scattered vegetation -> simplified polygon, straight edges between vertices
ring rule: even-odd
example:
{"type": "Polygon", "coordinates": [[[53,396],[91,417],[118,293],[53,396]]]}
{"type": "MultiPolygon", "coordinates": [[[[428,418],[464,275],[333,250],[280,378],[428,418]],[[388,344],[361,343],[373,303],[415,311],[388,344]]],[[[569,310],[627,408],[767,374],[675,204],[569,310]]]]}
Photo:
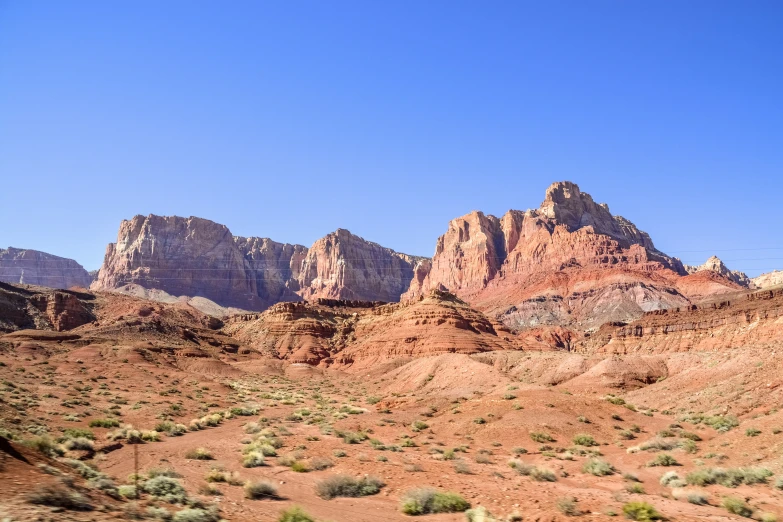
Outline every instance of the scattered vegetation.
{"type": "Polygon", "coordinates": [[[356,478],[345,475],[334,475],[316,484],[316,494],[322,498],[329,500],[338,497],[357,497],[373,495],[378,493],[384,484],[379,478],[373,477],[366,477],[356,478]]]}
{"type": "Polygon", "coordinates": [[[442,492],[429,488],[419,488],[407,492],[403,497],[401,505],[402,512],[408,515],[421,515],[439,513],[465,512],[470,506],[469,502],[456,493],[450,492],[442,492]]]}

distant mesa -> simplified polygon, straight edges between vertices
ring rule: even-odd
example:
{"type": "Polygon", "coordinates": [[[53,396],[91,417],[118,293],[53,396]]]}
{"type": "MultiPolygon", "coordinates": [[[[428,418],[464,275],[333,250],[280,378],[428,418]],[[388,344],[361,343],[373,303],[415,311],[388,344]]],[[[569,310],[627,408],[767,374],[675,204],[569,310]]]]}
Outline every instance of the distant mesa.
{"type": "Polygon", "coordinates": [[[299,245],[280,243],[267,238],[233,236],[226,226],[202,218],[148,215],[135,217],[121,223],[116,243],[108,245],[103,265],[91,289],[98,290],[112,290],[132,283],[148,289],[158,289],[175,296],[195,296],[207,298],[222,306],[253,310],[262,310],[278,302],[317,298],[350,299],[374,301],[397,301],[409,285],[414,276],[414,268],[423,258],[399,253],[340,229],[315,242],[310,248],[299,245]]]}
{"type": "Polygon", "coordinates": [[[92,277],[80,264],[73,260],[34,250],[9,247],[5,249],[0,249],[0,281],[9,283],[34,285],[66,289],[76,287],[88,289],[92,281],[92,277]]]}

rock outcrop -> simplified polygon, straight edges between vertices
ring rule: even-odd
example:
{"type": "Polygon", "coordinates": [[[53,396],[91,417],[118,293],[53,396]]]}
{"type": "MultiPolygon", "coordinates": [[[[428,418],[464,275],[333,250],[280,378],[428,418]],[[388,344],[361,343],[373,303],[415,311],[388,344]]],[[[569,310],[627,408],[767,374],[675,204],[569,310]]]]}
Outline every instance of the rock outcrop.
{"type": "Polygon", "coordinates": [[[516,349],[516,345],[510,338],[511,334],[453,295],[435,290],[425,298],[406,303],[385,304],[356,301],[320,299],[314,302],[286,303],[277,304],[260,315],[238,316],[230,320],[224,331],[255,351],[294,363],[342,367],[354,366],[365,367],[398,359],[449,353],[471,354],[487,351],[516,349]]]}
{"type": "Polygon", "coordinates": [[[90,322],[96,319],[92,312],[94,296],[88,293],[68,291],[57,291],[49,288],[26,285],[19,286],[0,282],[0,332],[9,332],[25,329],[35,329],[61,331],[69,330],[90,322]]]}
{"type": "Polygon", "coordinates": [[[414,278],[414,268],[425,259],[398,253],[375,243],[369,242],[343,229],[338,230],[316,241],[307,252],[301,264],[301,270],[296,274],[299,288],[299,295],[306,299],[311,299],[319,297],[339,299],[370,300],[393,302],[400,300],[400,295],[406,291],[414,278]]]}
{"type": "Polygon", "coordinates": [[[117,242],[108,246],[103,265],[92,288],[96,290],[108,290],[126,287],[129,283],[175,296],[204,297],[222,306],[251,310],[262,310],[278,302],[320,298],[398,301],[414,277],[414,268],[425,259],[398,253],[363,239],[341,229],[315,242],[309,249],[303,246],[279,243],[267,238],[233,236],[226,226],[199,218],[150,216],[137,216],[121,223],[117,242]]]}
{"type": "Polygon", "coordinates": [[[783,321],[783,289],[763,290],[738,296],[728,300],[651,312],[628,324],[605,324],[596,333],[587,336],[576,344],[576,350],[587,353],[640,353],[645,354],[675,352],[736,350],[748,346],[759,346],[772,341],[779,342],[782,336],[781,325],[783,321]]]}
{"type": "MultiPolygon", "coordinates": [[[[597,204],[574,183],[558,182],[550,186],[539,209],[524,211],[510,210],[501,218],[477,212],[452,220],[446,233],[438,239],[430,270],[425,277],[414,280],[403,299],[414,298],[436,288],[447,288],[479,309],[502,319],[508,326],[517,329],[546,324],[569,325],[585,329],[594,328],[608,321],[631,320],[647,311],[688,305],[687,285],[678,288],[677,281],[688,274],[681,262],[657,250],[649,236],[625,218],[612,215],[605,204],[597,204]]],[[[724,279],[726,287],[736,289],[732,280],[724,279]]]]}
{"type": "Polygon", "coordinates": [[[716,256],[712,256],[703,264],[698,266],[688,265],[684,265],[686,271],[690,274],[705,271],[714,272],[734,282],[739,285],[747,288],[751,286],[751,279],[744,273],[739,271],[731,270],[716,256]]]}
{"type": "Polygon", "coordinates": [[[34,250],[9,247],[8,249],[0,249],[0,281],[17,284],[25,284],[65,289],[75,287],[88,288],[93,278],[80,264],[73,260],[34,250]]]}
{"type": "Polygon", "coordinates": [[[783,285],[783,271],[775,270],[771,272],[762,274],[750,280],[754,288],[763,289],[783,285]]]}

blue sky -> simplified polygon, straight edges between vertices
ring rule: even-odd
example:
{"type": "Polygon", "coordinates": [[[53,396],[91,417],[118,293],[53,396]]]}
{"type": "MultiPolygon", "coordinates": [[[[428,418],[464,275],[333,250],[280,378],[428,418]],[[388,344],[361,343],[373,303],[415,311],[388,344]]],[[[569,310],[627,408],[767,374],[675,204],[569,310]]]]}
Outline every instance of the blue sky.
{"type": "Polygon", "coordinates": [[[475,209],[499,215],[509,209],[537,208],[549,183],[568,179],[650,233],[659,248],[694,264],[714,253],[751,275],[783,266],[783,239],[780,232],[783,185],[783,2],[460,1],[334,2],[149,1],[117,2],[0,0],[0,245],[33,248],[76,259],[90,269],[100,266],[106,244],[115,240],[119,221],[137,214],[196,215],[224,223],[237,235],[256,235],[308,245],[338,226],[400,251],[429,256],[450,219],[475,209]]]}

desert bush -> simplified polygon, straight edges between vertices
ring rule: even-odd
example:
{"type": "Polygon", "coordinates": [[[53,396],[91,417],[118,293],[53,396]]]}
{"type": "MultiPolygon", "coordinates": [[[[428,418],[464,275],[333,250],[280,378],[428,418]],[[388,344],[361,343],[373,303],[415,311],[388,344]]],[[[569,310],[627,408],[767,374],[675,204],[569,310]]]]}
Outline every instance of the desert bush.
{"type": "Polygon", "coordinates": [[[135,485],[122,485],[118,487],[118,494],[122,497],[129,499],[137,499],[137,491],[135,485]]]}
{"type": "Polygon", "coordinates": [[[458,494],[450,492],[442,492],[429,488],[421,488],[408,491],[403,497],[401,504],[401,509],[403,513],[414,516],[435,513],[443,513],[462,512],[468,509],[471,505],[465,499],[458,494]]]}
{"type": "Polygon", "coordinates": [[[89,422],[89,427],[108,428],[115,428],[120,426],[119,420],[113,419],[107,419],[94,419],[89,422]]]}
{"type": "Polygon", "coordinates": [[[186,426],[182,424],[177,424],[171,421],[162,421],[157,424],[154,431],[161,433],[165,433],[170,436],[180,436],[185,434],[189,430],[186,426]]]}
{"type": "Polygon", "coordinates": [[[632,431],[628,430],[623,430],[618,433],[619,437],[624,440],[632,440],[636,438],[635,434],[632,431]]]}
{"type": "Polygon", "coordinates": [[[661,438],[649,440],[638,446],[639,450],[656,452],[657,451],[669,451],[679,446],[678,442],[674,440],[660,439],[661,438]]]}
{"type": "Polygon", "coordinates": [[[679,447],[689,454],[693,454],[697,452],[698,448],[696,444],[693,440],[688,439],[684,439],[679,442],[679,447]]]}
{"type": "Polygon", "coordinates": [[[221,518],[216,509],[206,509],[198,507],[191,507],[179,511],[172,516],[172,522],[218,522],[221,518]]]}
{"type": "Polygon", "coordinates": [[[761,430],[751,427],[753,428],[747,428],[745,434],[745,435],[749,437],[753,437],[757,436],[762,433],[761,430]]]}
{"type": "Polygon", "coordinates": [[[337,432],[337,435],[341,437],[344,443],[351,444],[358,444],[368,439],[369,437],[366,433],[362,432],[337,432]]]}
{"type": "Polygon", "coordinates": [[[187,499],[187,495],[183,487],[177,479],[164,476],[158,476],[145,481],[143,485],[143,490],[152,496],[170,503],[184,503],[187,499]]]}
{"type": "Polygon", "coordinates": [[[335,475],[316,483],[316,494],[322,498],[329,500],[338,497],[359,497],[377,494],[385,484],[378,478],[372,476],[357,478],[345,475],[335,475]]]}
{"type": "Polygon", "coordinates": [[[576,501],[573,497],[564,497],[557,499],[556,504],[557,509],[562,513],[567,516],[579,516],[581,513],[577,506],[576,501]]]}
{"type": "Polygon", "coordinates": [[[778,489],[783,490],[783,477],[779,477],[775,483],[775,488],[778,489]]]}
{"type": "Polygon", "coordinates": [[[254,500],[265,499],[271,499],[278,498],[277,488],[273,483],[266,481],[261,481],[257,482],[249,482],[245,484],[244,489],[245,498],[254,500]]]}
{"type": "Polygon", "coordinates": [[[584,463],[583,472],[597,476],[604,476],[613,474],[615,471],[614,467],[608,462],[604,460],[597,458],[593,458],[584,463]]]}
{"type": "Polygon", "coordinates": [[[685,483],[681,479],[678,474],[674,471],[668,471],[662,475],[659,481],[660,484],[665,487],[682,487],[685,483]]]}
{"type": "Polygon", "coordinates": [[[544,468],[536,468],[538,467],[532,469],[529,475],[532,479],[541,482],[553,482],[557,481],[557,477],[555,473],[551,470],[544,468]]]}
{"type": "Polygon", "coordinates": [[[239,477],[238,473],[225,471],[217,468],[213,468],[205,475],[205,480],[208,482],[212,482],[227,483],[231,485],[242,485],[243,481],[239,477]]]}
{"type": "Polygon", "coordinates": [[[153,430],[142,430],[140,435],[142,440],[146,442],[160,442],[160,436],[158,432],[153,430]]]}
{"type": "Polygon", "coordinates": [[[692,432],[683,431],[681,432],[680,433],[680,437],[686,439],[691,440],[695,442],[699,442],[703,439],[697,434],[692,432]]]}
{"type": "Polygon", "coordinates": [[[68,428],[63,433],[63,439],[85,438],[90,440],[94,440],[95,436],[92,430],[87,429],[83,428],[68,428]]]}
{"type": "Polygon", "coordinates": [[[411,430],[415,432],[418,432],[428,428],[429,426],[426,422],[419,420],[417,420],[412,423],[411,430]]]}
{"type": "Polygon", "coordinates": [[[200,446],[199,448],[189,449],[185,454],[186,459],[202,460],[212,460],[214,458],[209,450],[200,446]]]}
{"type": "Polygon", "coordinates": [[[653,506],[645,502],[634,501],[627,503],[623,506],[623,512],[628,519],[644,522],[658,520],[663,520],[664,518],[653,506]]]}
{"type": "Polygon", "coordinates": [[[297,505],[282,512],[279,518],[278,517],[278,522],[316,522],[314,518],[309,515],[297,505]]]}
{"type": "Polygon", "coordinates": [[[721,506],[730,513],[744,517],[750,517],[754,511],[741,499],[736,497],[724,497],[721,502],[721,506]]]}
{"type": "Polygon", "coordinates": [[[769,512],[766,512],[759,515],[758,520],[761,522],[777,522],[778,520],[777,516],[773,513],[769,512]]]}
{"type": "Polygon", "coordinates": [[[43,434],[43,436],[34,437],[23,441],[23,445],[35,450],[46,456],[53,457],[62,456],[64,453],[62,448],[47,436],[43,434]]]}
{"type": "Polygon", "coordinates": [[[93,442],[89,439],[84,437],[79,437],[77,438],[69,439],[65,442],[64,446],[67,450],[72,451],[78,450],[89,451],[94,451],[94,446],[93,442]]]}
{"type": "Polygon", "coordinates": [[[542,432],[530,432],[530,436],[532,440],[538,443],[553,442],[555,439],[550,435],[546,433],[542,432]]]}
{"type": "Polygon", "coordinates": [[[644,494],[645,490],[642,484],[638,482],[626,483],[625,489],[628,493],[635,494],[644,494]]]}
{"type": "Polygon", "coordinates": [[[651,467],[662,466],[660,467],[676,466],[680,465],[675,458],[668,454],[658,454],[656,458],[649,462],[647,466],[651,467]]]}
{"type": "Polygon", "coordinates": [[[318,471],[328,469],[334,465],[330,459],[326,458],[313,458],[310,463],[311,468],[318,471]]]}
{"type": "Polygon", "coordinates": [[[573,444],[577,445],[589,447],[593,446],[597,446],[598,444],[592,436],[587,434],[577,434],[573,439],[573,444]]]}
{"type": "Polygon", "coordinates": [[[265,459],[262,453],[254,451],[247,454],[243,457],[242,465],[246,468],[250,468],[262,466],[265,464],[265,459]]]}
{"type": "Polygon", "coordinates": [[[736,487],[742,484],[750,485],[767,482],[772,473],[768,470],[764,468],[731,468],[727,469],[717,468],[703,468],[692,472],[686,475],[686,482],[691,485],[702,486],[717,484],[732,488],[736,487]]]}
{"type": "Polygon", "coordinates": [[[27,499],[29,503],[72,510],[88,511],[94,509],[87,498],[79,493],[71,490],[63,485],[41,485],[28,494],[27,499]]]}
{"type": "Polygon", "coordinates": [[[528,476],[534,468],[534,466],[525,463],[520,460],[516,459],[511,459],[508,463],[509,467],[510,467],[516,471],[521,475],[528,476]]]}
{"type": "Polygon", "coordinates": [[[306,473],[312,470],[310,468],[309,466],[306,462],[300,461],[295,461],[290,467],[291,470],[298,473],[306,473]]]}
{"type": "Polygon", "coordinates": [[[708,503],[709,495],[706,493],[701,491],[680,489],[674,489],[672,492],[673,497],[678,500],[685,500],[692,504],[699,505],[707,505],[708,503]]]}

